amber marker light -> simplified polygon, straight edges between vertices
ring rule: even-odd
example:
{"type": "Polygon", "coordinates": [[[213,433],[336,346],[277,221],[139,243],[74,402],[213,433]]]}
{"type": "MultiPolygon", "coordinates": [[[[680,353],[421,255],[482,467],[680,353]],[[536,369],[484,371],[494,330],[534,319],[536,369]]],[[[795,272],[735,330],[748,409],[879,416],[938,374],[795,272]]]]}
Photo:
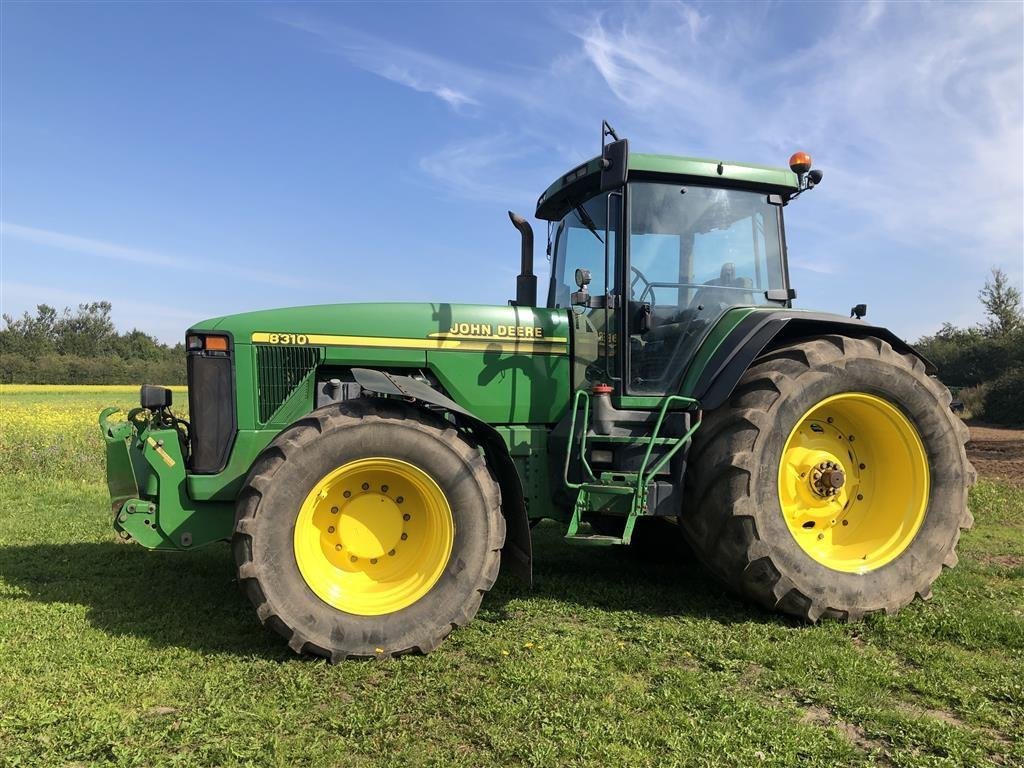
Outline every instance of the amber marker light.
{"type": "Polygon", "coordinates": [[[789,166],[793,172],[801,176],[809,171],[812,165],[812,158],[807,152],[799,151],[790,156],[789,162],[789,166]]]}
{"type": "Polygon", "coordinates": [[[224,336],[207,336],[205,339],[205,349],[208,351],[219,351],[228,352],[228,339],[224,336]]]}

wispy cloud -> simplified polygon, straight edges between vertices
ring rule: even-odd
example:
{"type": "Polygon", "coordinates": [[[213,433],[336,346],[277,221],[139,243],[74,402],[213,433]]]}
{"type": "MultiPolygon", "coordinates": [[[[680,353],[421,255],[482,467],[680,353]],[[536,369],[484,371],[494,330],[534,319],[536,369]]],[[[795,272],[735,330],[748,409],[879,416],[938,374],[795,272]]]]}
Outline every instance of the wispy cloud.
{"type": "Polygon", "coordinates": [[[189,261],[141,249],[100,240],[61,233],[49,230],[25,226],[9,222],[0,222],[0,236],[57,249],[148,266],[167,267],[177,269],[195,269],[199,266],[189,261]]]}
{"type": "Polygon", "coordinates": [[[934,7],[910,3],[892,7],[876,2],[862,6],[841,6],[832,30],[807,46],[773,52],[729,45],[729,41],[751,39],[750,20],[742,14],[721,12],[710,26],[693,7],[681,4],[593,15],[581,36],[583,50],[643,132],[661,138],[665,126],[682,126],[701,145],[717,145],[720,152],[741,149],[775,157],[798,145],[816,149],[828,174],[820,194],[842,196],[841,205],[866,213],[896,236],[944,242],[951,233],[1005,251],[1020,246],[1022,231],[1022,77],[1020,48],[1021,6],[965,4],[934,7]]]}
{"type": "Polygon", "coordinates": [[[283,11],[275,17],[277,21],[313,36],[325,44],[329,50],[346,58],[351,64],[381,77],[419,92],[433,95],[456,110],[480,105],[474,94],[487,82],[483,73],[421,51],[397,45],[381,38],[341,25],[328,22],[305,15],[283,11]]]}
{"type": "Polygon", "coordinates": [[[530,168],[532,164],[528,160],[537,153],[537,148],[520,138],[503,133],[452,143],[422,158],[419,163],[420,169],[436,183],[463,197],[506,203],[515,200],[534,200],[536,195],[521,172],[515,172],[514,167],[530,168]]]}
{"type": "MultiPolygon", "coordinates": [[[[0,237],[95,257],[146,266],[228,276],[235,279],[274,285],[285,285],[297,287],[313,287],[318,283],[282,273],[264,271],[219,264],[214,259],[204,260],[180,257],[97,239],[26,226],[10,222],[0,222],[0,237]]],[[[5,258],[11,258],[10,251],[5,248],[5,258]]]]}

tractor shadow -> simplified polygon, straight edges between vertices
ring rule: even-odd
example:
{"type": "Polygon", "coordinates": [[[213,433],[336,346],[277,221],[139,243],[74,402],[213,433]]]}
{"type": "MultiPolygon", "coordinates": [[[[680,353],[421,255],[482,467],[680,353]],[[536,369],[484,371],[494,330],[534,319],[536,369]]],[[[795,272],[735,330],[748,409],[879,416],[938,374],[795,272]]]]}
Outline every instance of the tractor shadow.
{"type": "Polygon", "coordinates": [[[284,660],[293,656],[277,635],[261,627],[250,604],[237,587],[233,559],[227,545],[219,544],[192,553],[150,552],[136,545],[110,542],[43,544],[0,547],[0,578],[11,586],[4,599],[85,606],[88,624],[111,635],[141,637],[157,647],[179,647],[199,651],[284,660]]]}
{"type": "Polygon", "coordinates": [[[797,628],[809,626],[793,618],[768,611],[744,601],[729,591],[700,564],[677,528],[669,523],[659,523],[647,528],[637,527],[631,546],[589,546],[564,542],[564,524],[545,521],[533,529],[534,583],[530,588],[503,575],[483,603],[499,622],[508,612],[508,603],[514,600],[537,598],[606,611],[630,611],[652,616],[706,619],[726,624],[749,622],[797,628]]]}
{"type": "MultiPolygon", "coordinates": [[[[221,653],[283,661],[295,658],[279,637],[260,625],[250,604],[237,587],[233,558],[226,544],[190,553],[149,552],[136,545],[108,542],[44,544],[0,547],[0,577],[11,587],[3,599],[84,606],[89,624],[112,635],[140,637],[158,647],[179,647],[207,653],[221,653]]],[[[751,622],[799,627],[799,622],[750,606],[728,592],[696,562],[676,530],[669,527],[644,541],[642,534],[635,547],[587,547],[562,542],[563,527],[547,521],[534,529],[534,586],[530,588],[503,575],[482,604],[487,620],[500,624],[511,614],[510,602],[537,598],[571,606],[717,621],[724,623],[751,622]]]]}

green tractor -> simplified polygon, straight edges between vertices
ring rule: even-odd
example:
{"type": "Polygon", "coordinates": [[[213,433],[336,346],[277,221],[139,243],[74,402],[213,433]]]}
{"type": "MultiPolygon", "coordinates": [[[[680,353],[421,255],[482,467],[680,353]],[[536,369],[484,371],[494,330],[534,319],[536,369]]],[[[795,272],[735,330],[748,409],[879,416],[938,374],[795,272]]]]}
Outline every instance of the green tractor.
{"type": "Polygon", "coordinates": [[[639,525],[677,524],[696,556],[733,591],[767,608],[812,622],[894,612],[930,591],[943,566],[954,566],[959,533],[973,524],[966,497],[975,474],[965,455],[966,432],[928,361],[890,331],[856,318],[794,310],[783,224],[784,206],[822,180],[804,152],[792,156],[789,169],[631,152],[605,123],[600,155],[559,177],[538,199],[536,217],[548,223],[549,285],[540,303],[533,268],[533,232],[525,218],[509,213],[523,240],[515,299],[503,306],[432,303],[339,304],[260,311],[206,320],[186,332],[189,422],[172,415],[170,391],[148,385],[125,422],[101,413],[115,530],[153,550],[189,550],[230,540],[241,586],[262,622],[283,636],[294,651],[335,660],[432,651],[452,630],[471,621],[502,568],[529,583],[532,571],[531,527],[543,518],[561,522],[571,543],[629,545],[639,525]]]}

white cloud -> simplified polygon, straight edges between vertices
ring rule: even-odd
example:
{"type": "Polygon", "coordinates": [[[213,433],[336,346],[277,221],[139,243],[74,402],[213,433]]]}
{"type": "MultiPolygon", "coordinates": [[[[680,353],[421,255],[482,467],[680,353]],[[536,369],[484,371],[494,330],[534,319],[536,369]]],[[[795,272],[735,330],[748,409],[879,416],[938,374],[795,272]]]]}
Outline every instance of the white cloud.
{"type": "Polygon", "coordinates": [[[364,32],[301,15],[287,13],[277,16],[277,21],[314,36],[326,44],[329,50],[344,57],[352,64],[371,73],[419,92],[433,95],[456,110],[480,104],[473,93],[483,87],[486,79],[484,74],[424,52],[400,46],[364,32]]]}
{"type": "MultiPolygon", "coordinates": [[[[126,245],[7,222],[0,222],[0,237],[95,257],[147,266],[223,275],[236,279],[272,285],[285,285],[299,287],[310,287],[319,286],[316,282],[280,273],[257,270],[247,266],[242,268],[219,264],[212,260],[191,259],[174,256],[126,245]]],[[[4,259],[11,259],[10,249],[4,247],[4,259]]]]}
{"type": "Polygon", "coordinates": [[[513,200],[535,200],[537,195],[531,192],[524,181],[522,188],[515,186],[515,182],[510,183],[509,169],[517,165],[524,167],[530,166],[524,160],[536,152],[536,147],[531,147],[521,139],[505,134],[499,134],[452,143],[419,160],[420,169],[438,183],[445,186],[454,193],[466,198],[481,199],[506,203],[513,200]]]}
{"type": "Polygon", "coordinates": [[[711,25],[687,5],[658,6],[613,17],[595,13],[581,37],[583,49],[643,133],[662,138],[666,126],[697,134],[697,144],[719,146],[718,152],[753,149],[773,158],[787,141],[818,149],[832,188],[841,183],[852,207],[868,209],[894,231],[906,231],[907,206],[934,232],[953,231],[971,238],[979,234],[1004,246],[1020,241],[1022,117],[1021,104],[1020,6],[886,6],[849,6],[850,18],[836,17],[832,32],[802,50],[777,49],[752,65],[750,49],[735,50],[724,42],[749,37],[749,20],[723,10],[711,25]],[[883,13],[889,14],[884,26],[877,23],[883,13]]]}
{"type": "Polygon", "coordinates": [[[0,222],[0,236],[54,248],[106,258],[151,266],[169,267],[179,269],[193,269],[197,266],[188,261],[145,250],[109,242],[25,226],[9,222],[0,222]]]}

